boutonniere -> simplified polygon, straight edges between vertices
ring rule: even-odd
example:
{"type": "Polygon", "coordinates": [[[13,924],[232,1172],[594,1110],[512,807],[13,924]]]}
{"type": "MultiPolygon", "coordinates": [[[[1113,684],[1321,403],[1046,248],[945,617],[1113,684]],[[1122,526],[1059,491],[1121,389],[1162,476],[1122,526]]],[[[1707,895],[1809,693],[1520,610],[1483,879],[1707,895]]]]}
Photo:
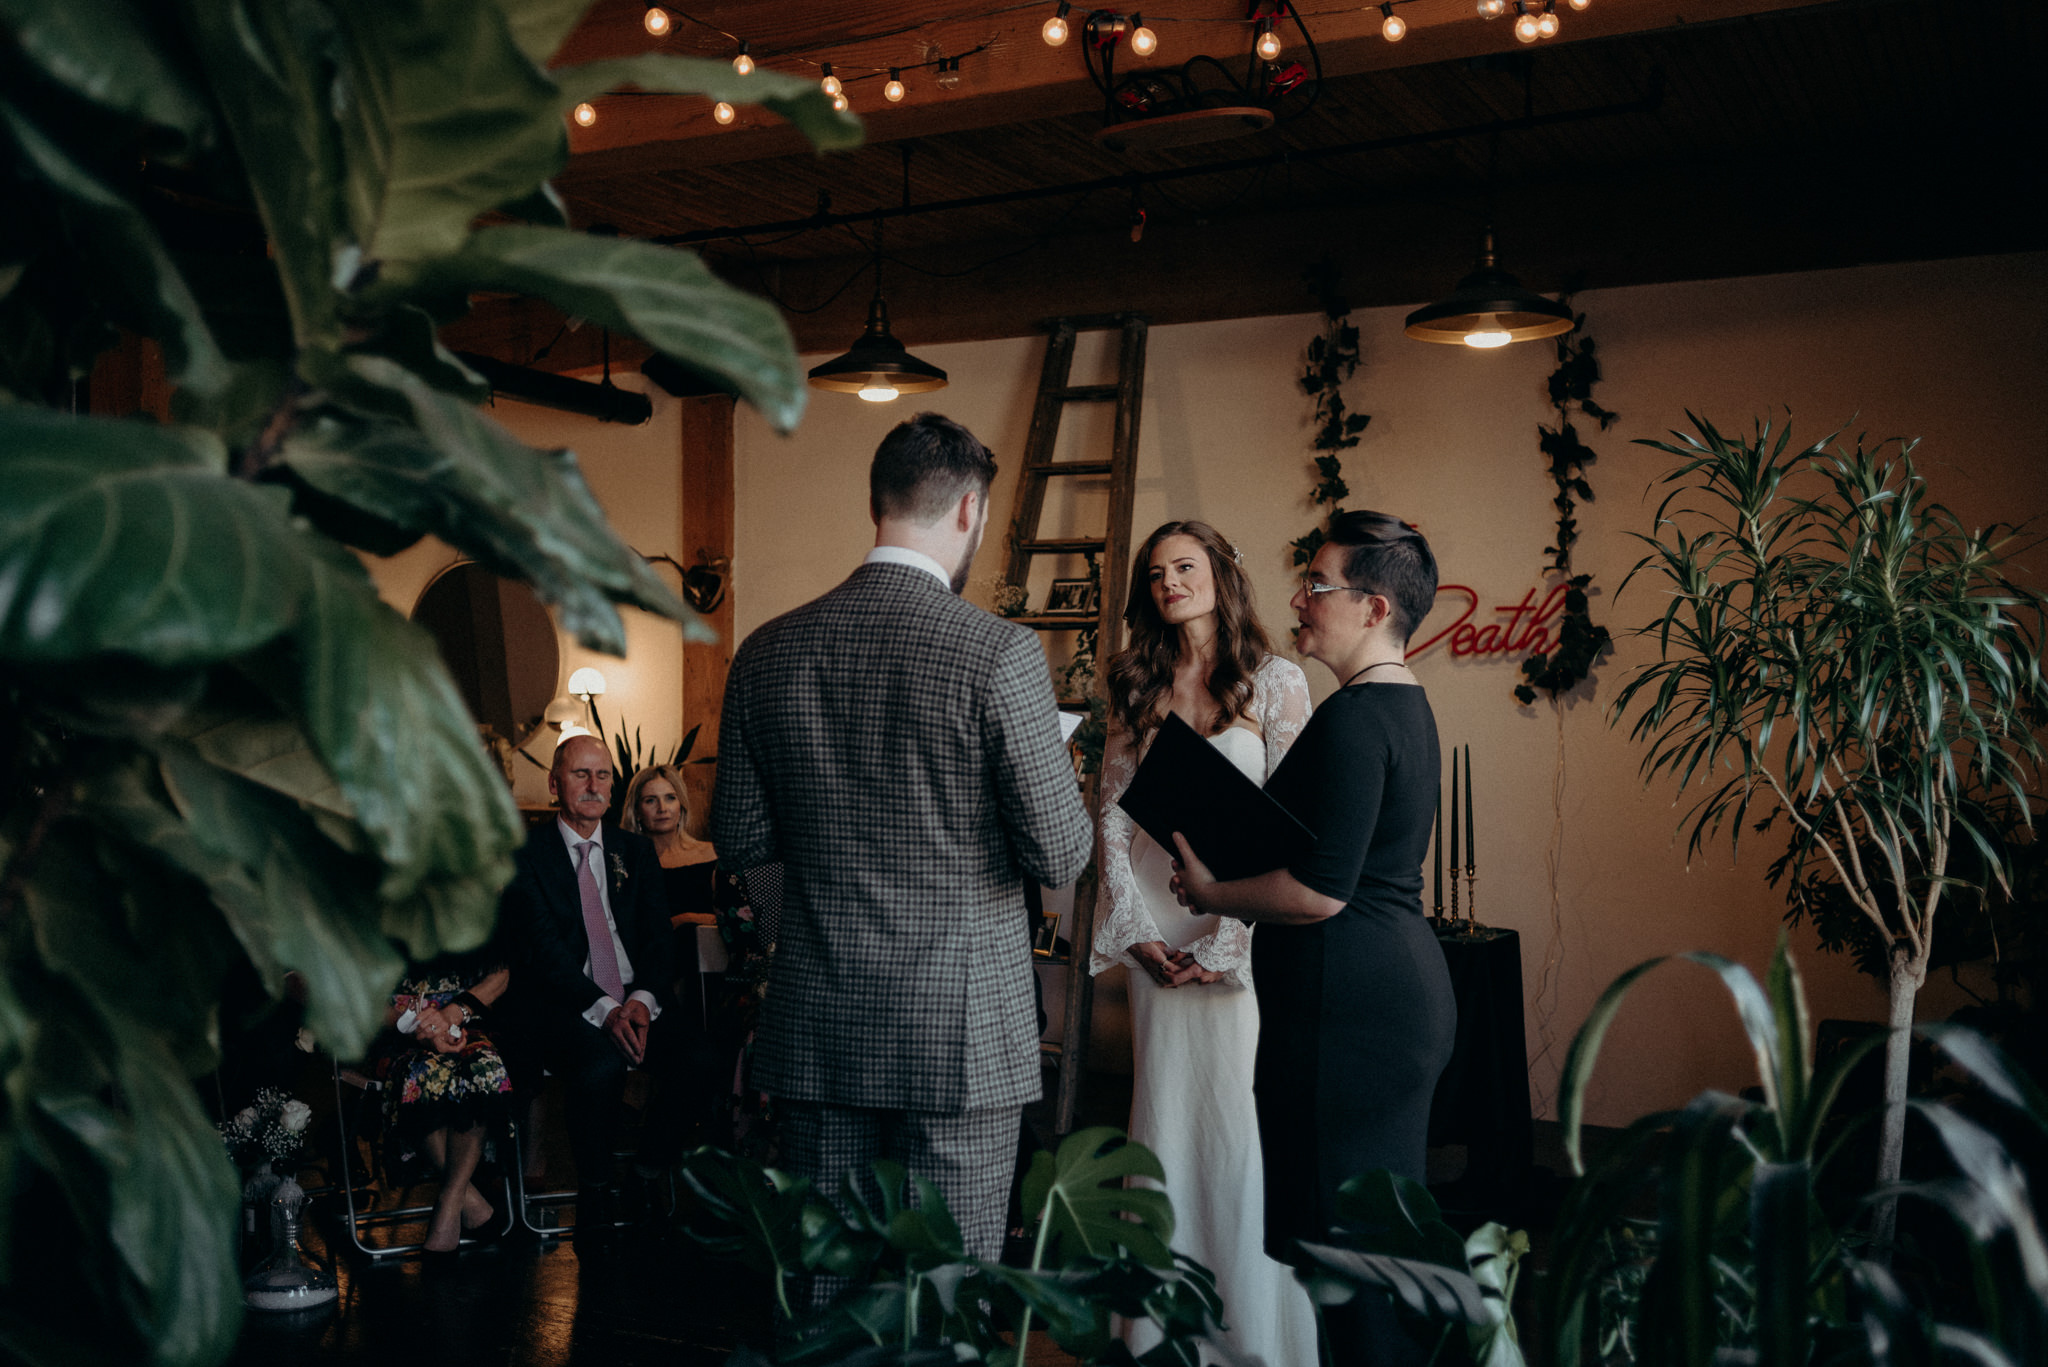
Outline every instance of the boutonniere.
{"type": "Polygon", "coordinates": [[[615,852],[609,852],[608,856],[614,877],[618,882],[622,883],[626,881],[628,877],[627,871],[621,855],[615,852]]]}

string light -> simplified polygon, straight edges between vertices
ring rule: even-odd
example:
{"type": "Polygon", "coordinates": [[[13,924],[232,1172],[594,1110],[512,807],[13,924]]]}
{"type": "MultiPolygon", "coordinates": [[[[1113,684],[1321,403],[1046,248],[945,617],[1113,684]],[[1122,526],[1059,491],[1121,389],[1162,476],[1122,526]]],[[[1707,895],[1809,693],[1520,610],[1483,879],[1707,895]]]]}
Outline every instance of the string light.
{"type": "Polygon", "coordinates": [[[1507,12],[1507,0],[1477,0],[1477,10],[1481,17],[1489,20],[1501,17],[1507,12]]]}
{"type": "Polygon", "coordinates": [[[838,112],[845,112],[849,107],[849,100],[842,92],[831,96],[832,107],[838,112]]]}
{"type": "Polygon", "coordinates": [[[749,53],[749,43],[743,39],[740,43],[740,51],[733,61],[733,66],[737,74],[744,76],[750,75],[755,69],[755,64],[749,53]]]}
{"type": "Polygon", "coordinates": [[[588,127],[593,126],[597,119],[597,112],[593,105],[588,102],[582,102],[575,106],[572,116],[579,126],[588,127]]]}
{"type": "Polygon", "coordinates": [[[1514,27],[1514,34],[1519,41],[1526,44],[1535,42],[1541,36],[1539,22],[1537,16],[1522,8],[1518,2],[1518,15],[1514,27]]]}
{"type": "Polygon", "coordinates": [[[934,82],[942,89],[950,91],[959,86],[960,78],[958,71],[958,58],[940,58],[934,82]]]}
{"type": "Polygon", "coordinates": [[[1048,19],[1042,27],[1041,31],[1043,39],[1048,46],[1058,47],[1064,44],[1070,35],[1070,25],[1067,16],[1070,10],[1069,0],[1061,0],[1054,16],[1048,19]]]}
{"type": "Polygon", "coordinates": [[[834,74],[832,63],[827,62],[822,65],[822,78],[820,82],[821,89],[829,96],[839,96],[842,92],[842,84],[834,74]]]}
{"type": "Polygon", "coordinates": [[[1261,21],[1260,30],[1255,49],[1259,57],[1269,62],[1277,59],[1282,50],[1282,44],[1274,28],[1271,19],[1261,21]]]}
{"type": "Polygon", "coordinates": [[[1573,10],[1583,11],[1588,8],[1592,0],[1567,0],[1573,10]]]}
{"type": "Polygon", "coordinates": [[[668,12],[658,4],[649,4],[645,12],[644,25],[649,34],[656,37],[664,36],[670,31],[672,22],[668,12]]]}
{"type": "Polygon", "coordinates": [[[1538,31],[1540,37],[1547,39],[1555,36],[1559,30],[1560,24],[1554,10],[1554,0],[1545,0],[1544,9],[1538,19],[1538,31]]]}
{"type": "Polygon", "coordinates": [[[1399,42],[1405,35],[1408,27],[1405,21],[1395,14],[1390,0],[1380,6],[1384,18],[1381,31],[1384,38],[1390,42],[1399,42]]]}
{"type": "Polygon", "coordinates": [[[735,108],[729,103],[721,101],[715,104],[713,110],[713,116],[716,122],[721,125],[729,125],[735,120],[735,108]]]}
{"type": "Polygon", "coordinates": [[[883,92],[886,100],[893,103],[902,101],[906,92],[905,87],[900,77],[900,69],[891,68],[888,82],[885,85],[883,92]]]}
{"type": "Polygon", "coordinates": [[[1156,32],[1145,26],[1141,15],[1134,13],[1132,19],[1131,50],[1135,56],[1144,57],[1152,55],[1156,50],[1158,42],[1156,32]]]}

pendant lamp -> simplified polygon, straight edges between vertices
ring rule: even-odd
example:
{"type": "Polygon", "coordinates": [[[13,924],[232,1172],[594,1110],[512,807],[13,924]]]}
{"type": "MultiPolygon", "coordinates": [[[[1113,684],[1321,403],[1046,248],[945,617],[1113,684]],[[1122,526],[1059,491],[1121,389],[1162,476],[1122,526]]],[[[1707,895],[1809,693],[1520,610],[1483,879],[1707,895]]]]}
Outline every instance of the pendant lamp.
{"type": "Polygon", "coordinates": [[[1404,331],[1408,337],[1432,343],[1460,344],[1483,349],[1502,346],[1512,342],[1555,336],[1574,327],[1573,315],[1567,306],[1523,288],[1515,278],[1497,267],[1493,234],[1490,227],[1484,234],[1477,268],[1463,279],[1447,297],[1408,314],[1404,331]]]}
{"type": "Polygon", "coordinates": [[[911,356],[890,330],[888,311],[882,288],[882,235],[878,223],[874,248],[875,294],[870,306],[867,328],[844,355],[809,370],[808,383],[815,388],[856,394],[869,402],[888,402],[903,393],[922,393],[944,388],[948,382],[947,372],[911,356]]]}

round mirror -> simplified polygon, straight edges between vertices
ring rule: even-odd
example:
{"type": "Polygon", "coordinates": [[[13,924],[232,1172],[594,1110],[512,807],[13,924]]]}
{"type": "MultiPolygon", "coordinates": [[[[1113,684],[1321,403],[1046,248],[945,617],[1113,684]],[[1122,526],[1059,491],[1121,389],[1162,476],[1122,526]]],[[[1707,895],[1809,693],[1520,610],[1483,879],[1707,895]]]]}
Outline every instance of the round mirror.
{"type": "Polygon", "coordinates": [[[547,705],[556,697],[560,666],[557,636],[548,613],[527,585],[498,577],[474,563],[464,562],[447,569],[430,583],[416,604],[411,617],[432,635],[462,697],[476,720],[513,745],[523,744],[542,723],[547,705]]]}

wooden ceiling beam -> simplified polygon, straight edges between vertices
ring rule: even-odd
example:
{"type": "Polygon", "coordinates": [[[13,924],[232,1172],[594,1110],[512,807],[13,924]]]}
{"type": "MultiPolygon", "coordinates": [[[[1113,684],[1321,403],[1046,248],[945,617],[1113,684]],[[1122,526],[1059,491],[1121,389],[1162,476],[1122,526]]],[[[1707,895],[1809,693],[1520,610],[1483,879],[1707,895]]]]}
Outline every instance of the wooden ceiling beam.
{"type": "MultiPolygon", "coordinates": [[[[745,37],[762,67],[816,75],[818,62],[833,61],[847,88],[874,144],[1096,110],[1102,99],[1084,70],[1080,19],[1088,5],[1074,5],[1075,33],[1062,48],[1047,47],[1038,30],[1053,11],[1053,0],[982,17],[954,18],[971,7],[968,0],[903,0],[883,10],[860,0],[686,0],[681,8],[711,28],[677,18],[669,36],[658,40],[644,32],[644,0],[598,0],[558,55],[560,65],[658,50],[730,60],[736,49],[726,33],[745,37]],[[941,89],[932,73],[909,68],[971,51],[953,89],[941,89]],[[901,66],[913,93],[899,106],[882,101],[880,71],[901,66]]],[[[615,178],[793,155],[806,149],[800,134],[769,113],[744,108],[733,126],[719,127],[703,99],[621,93],[596,100],[599,118],[591,128],[570,127],[572,159],[558,182],[567,187],[615,178]]],[[[1528,50],[1514,38],[1510,20],[1480,20],[1471,0],[1404,0],[1399,9],[1410,30],[1399,44],[1383,40],[1377,7],[1348,7],[1328,13],[1304,3],[1326,78],[1528,50]]],[[[1730,21],[1843,0],[1596,0],[1585,12],[1561,8],[1561,34],[1533,48],[1730,21]]],[[[1161,35],[1158,53],[1143,63],[1124,56],[1119,74],[1143,68],[1172,69],[1201,51],[1234,62],[1248,54],[1252,40],[1242,0],[1163,0],[1146,21],[1161,35]]],[[[1282,62],[1303,55],[1298,35],[1285,29],[1282,62]]]]}

